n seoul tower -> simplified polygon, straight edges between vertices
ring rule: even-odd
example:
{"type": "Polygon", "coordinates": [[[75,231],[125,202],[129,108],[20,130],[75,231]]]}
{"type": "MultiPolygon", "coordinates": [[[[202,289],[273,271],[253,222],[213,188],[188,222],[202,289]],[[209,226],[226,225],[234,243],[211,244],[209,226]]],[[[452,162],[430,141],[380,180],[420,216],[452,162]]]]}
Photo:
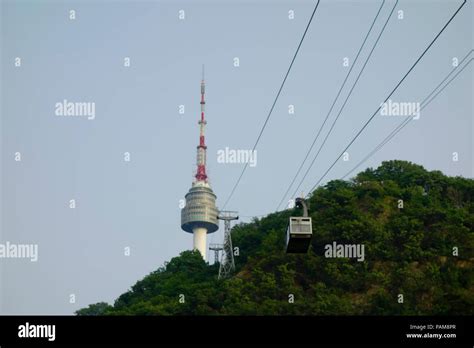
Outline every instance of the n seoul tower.
{"type": "Polygon", "coordinates": [[[201,117],[198,123],[200,127],[199,145],[197,147],[197,172],[191,188],[185,197],[186,201],[186,205],[181,211],[181,228],[185,231],[193,234],[193,249],[200,252],[204,260],[206,260],[206,243],[207,233],[212,233],[218,230],[218,211],[216,205],[216,196],[210,186],[206,172],[206,153],[207,147],[205,143],[205,127],[206,123],[205,116],[205,93],[204,66],[203,69],[201,87],[201,117]]]}

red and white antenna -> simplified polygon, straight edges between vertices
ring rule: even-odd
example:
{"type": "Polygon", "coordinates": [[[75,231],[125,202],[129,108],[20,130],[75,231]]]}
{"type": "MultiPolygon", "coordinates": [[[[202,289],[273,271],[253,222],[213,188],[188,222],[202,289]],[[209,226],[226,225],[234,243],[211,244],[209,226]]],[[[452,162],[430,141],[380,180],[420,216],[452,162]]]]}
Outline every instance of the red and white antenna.
{"type": "Polygon", "coordinates": [[[206,153],[207,147],[205,144],[205,127],[206,123],[205,116],[205,91],[204,68],[204,64],[202,67],[201,96],[201,117],[198,123],[200,126],[200,135],[199,144],[197,147],[197,172],[195,176],[197,181],[202,181],[207,182],[206,165],[206,153]]]}

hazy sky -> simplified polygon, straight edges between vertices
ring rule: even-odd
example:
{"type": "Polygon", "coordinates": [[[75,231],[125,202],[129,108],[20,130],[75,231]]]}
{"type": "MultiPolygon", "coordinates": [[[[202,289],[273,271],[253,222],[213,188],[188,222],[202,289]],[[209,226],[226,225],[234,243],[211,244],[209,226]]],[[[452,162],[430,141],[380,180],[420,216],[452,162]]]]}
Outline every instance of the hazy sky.
{"type": "MultiPolygon", "coordinates": [[[[192,235],[181,230],[179,201],[189,190],[195,165],[198,129],[201,65],[206,64],[208,174],[221,208],[244,164],[217,163],[217,151],[222,149],[251,150],[314,7],[315,1],[1,1],[1,198],[1,242],[39,244],[38,262],[23,259],[0,259],[0,314],[68,314],[93,302],[112,301],[141,278],[192,245],[192,235]],[[56,116],[55,104],[64,100],[95,103],[95,118],[56,116]],[[76,209],[69,209],[69,200],[76,199],[76,209]],[[124,67],[124,58],[129,56],[131,67],[124,67]],[[124,152],[130,152],[130,162],[124,162],[124,152]],[[15,57],[21,58],[21,67],[15,67],[15,57]],[[21,162],[15,161],[15,152],[21,152],[21,162]],[[125,247],[130,247],[131,256],[124,256],[125,247]],[[69,10],[75,10],[76,18],[71,20],[69,10]],[[179,113],[179,105],[185,105],[184,114],[179,113]],[[294,19],[289,19],[289,10],[294,10],[294,19]],[[70,294],[75,294],[75,303],[70,303],[70,294]],[[233,66],[237,56],[241,66],[233,66]],[[178,18],[182,9],[186,19],[178,18]]],[[[227,208],[241,212],[242,221],[274,211],[321,124],[349,68],[342,65],[345,56],[352,62],[380,5],[380,1],[322,1],[258,147],[257,165],[248,169],[227,208]],[[295,114],[289,114],[288,105],[294,105],[295,114]]],[[[333,132],[300,190],[306,194],[393,88],[462,2],[401,0],[333,132]],[[397,19],[398,10],[403,10],[404,19],[397,19]]],[[[401,133],[357,171],[380,164],[381,160],[405,159],[448,174],[473,177],[472,64],[422,112],[420,120],[411,122],[401,133]],[[459,162],[452,161],[452,152],[459,152],[459,162]]],[[[391,99],[397,102],[420,102],[451,70],[454,57],[462,58],[472,47],[473,3],[469,1],[391,99]]],[[[400,117],[377,117],[349,150],[350,161],[338,163],[325,179],[341,178],[400,122],[400,117]]],[[[387,1],[335,110],[345,97],[393,5],[394,1],[387,1]]],[[[207,241],[222,242],[222,228],[207,241]]]]}

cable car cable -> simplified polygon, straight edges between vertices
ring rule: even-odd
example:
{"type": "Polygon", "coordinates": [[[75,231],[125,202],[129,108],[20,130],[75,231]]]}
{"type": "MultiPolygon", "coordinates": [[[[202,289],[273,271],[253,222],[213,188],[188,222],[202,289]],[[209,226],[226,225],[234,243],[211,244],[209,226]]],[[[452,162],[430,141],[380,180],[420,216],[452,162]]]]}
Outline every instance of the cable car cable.
{"type": "MultiPolygon", "coordinates": [[[[390,141],[393,137],[405,127],[412,119],[412,117],[408,117],[401,122],[390,134],[386,136],[384,140],[380,143],[365,157],[348,172],[340,179],[344,179],[357,169],[361,165],[371,157],[390,141]]],[[[421,104],[425,103],[420,110],[422,110],[432,102],[452,81],[472,62],[474,58],[471,58],[448,82],[445,86],[434,95],[429,101],[425,102],[445,81],[452,73],[456,71],[457,67],[450,72],[442,82],[429,94],[421,104]]],[[[466,56],[463,61],[467,58],[472,51],[472,49],[466,56]]],[[[457,66],[461,66],[462,62],[457,66]]]]}
{"type": "Polygon", "coordinates": [[[440,36],[466,3],[468,0],[464,0],[463,2],[435,37],[425,49],[419,57],[407,72],[392,90],[389,94],[384,101],[376,110],[363,126],[352,139],[346,147],[336,159],[319,179],[309,192],[307,196],[309,198],[310,193],[314,191],[319,184],[334,166],[340,158],[355,141],[365,129],[373,119],[379,111],[384,103],[389,99],[415,67],[440,36]]]}
{"type": "Polygon", "coordinates": [[[384,24],[384,25],[375,42],[369,54],[366,59],[364,64],[352,86],[347,96],[336,117],[333,121],[329,130],[324,139],[317,152],[306,171],[303,177],[300,181],[292,196],[295,196],[309,173],[319,155],[325,144],[332,132],[349,99],[369,61],[381,37],[384,32],[387,25],[399,1],[397,0],[392,8],[392,9],[384,24]]]}
{"type": "MultiPolygon", "coordinates": [[[[290,72],[297,55],[303,42],[310,25],[317,10],[320,2],[320,0],[318,0],[315,6],[308,23],[303,34],[295,52],[291,62],[276,96],[268,114],[262,127],[255,143],[252,150],[254,152],[270,118],[277,101],[280,95],[284,85],[290,72]]],[[[232,197],[244,174],[248,166],[248,161],[244,166],[244,167],[241,173],[231,191],[223,207],[224,210],[225,208],[232,197]]]]}
{"type": "Polygon", "coordinates": [[[283,195],[276,209],[277,211],[284,200],[287,196],[296,179],[300,173],[315,144],[331,113],[353,69],[357,62],[361,52],[374,26],[385,3],[385,0],[384,0],[380,6],[365,37],[349,70],[333,101],[331,106],[311,145],[307,151],[305,156],[303,160],[291,182],[286,191],[283,195]]]}

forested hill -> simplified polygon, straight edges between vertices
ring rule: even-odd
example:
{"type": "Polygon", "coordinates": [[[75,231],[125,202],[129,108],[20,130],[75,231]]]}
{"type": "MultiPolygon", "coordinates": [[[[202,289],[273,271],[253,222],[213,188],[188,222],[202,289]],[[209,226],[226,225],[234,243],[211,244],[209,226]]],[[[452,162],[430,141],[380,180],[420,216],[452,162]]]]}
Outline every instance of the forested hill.
{"type": "Polygon", "coordinates": [[[335,180],[315,191],[309,201],[313,227],[312,246],[307,254],[288,254],[284,252],[285,234],[289,216],[302,214],[301,210],[295,209],[275,213],[249,223],[236,225],[232,231],[233,243],[240,253],[236,258],[236,271],[232,277],[221,281],[217,280],[218,266],[206,264],[198,252],[185,251],[134,285],[111,305],[101,302],[77,311],[78,315],[325,315],[381,314],[410,315],[474,314],[474,180],[458,177],[448,177],[437,171],[428,172],[421,166],[403,161],[386,161],[376,169],[366,169],[350,181],[335,180]],[[353,258],[326,258],[326,245],[339,244],[362,244],[365,249],[364,262],[353,258]]]}

